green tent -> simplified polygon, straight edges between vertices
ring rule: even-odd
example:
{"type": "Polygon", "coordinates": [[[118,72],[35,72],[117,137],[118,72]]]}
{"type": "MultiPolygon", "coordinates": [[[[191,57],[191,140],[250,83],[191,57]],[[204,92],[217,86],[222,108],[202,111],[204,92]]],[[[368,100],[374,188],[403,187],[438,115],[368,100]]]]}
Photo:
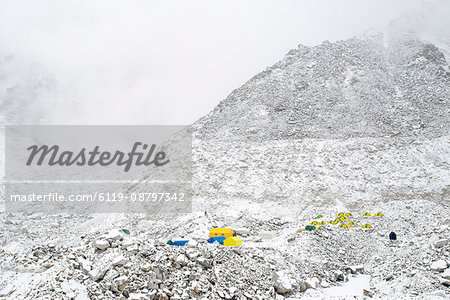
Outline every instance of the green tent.
{"type": "Polygon", "coordinates": [[[172,240],[168,240],[166,244],[171,245],[173,244],[173,241],[172,240]]]}
{"type": "Polygon", "coordinates": [[[319,215],[314,219],[319,219],[323,217],[323,215],[319,215]]]}
{"type": "Polygon", "coordinates": [[[316,229],[316,227],[314,226],[308,225],[304,228],[308,231],[312,231],[316,229]]]}

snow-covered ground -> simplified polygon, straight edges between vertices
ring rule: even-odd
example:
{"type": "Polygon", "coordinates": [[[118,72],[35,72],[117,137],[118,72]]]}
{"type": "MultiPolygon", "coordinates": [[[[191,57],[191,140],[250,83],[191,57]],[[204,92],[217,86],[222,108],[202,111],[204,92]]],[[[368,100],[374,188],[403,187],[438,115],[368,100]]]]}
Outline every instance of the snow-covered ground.
{"type": "Polygon", "coordinates": [[[219,209],[215,211],[198,211],[175,218],[165,215],[97,215],[81,216],[59,215],[13,215],[2,213],[1,256],[1,294],[10,299],[31,298],[49,296],[56,298],[83,297],[111,299],[127,294],[133,299],[151,299],[155,293],[164,299],[209,299],[213,298],[266,299],[286,297],[293,299],[317,299],[328,298],[343,299],[362,294],[364,289],[375,298],[408,298],[414,296],[428,299],[426,295],[450,296],[450,289],[442,283],[445,270],[432,270],[433,263],[443,260],[446,265],[450,262],[449,240],[450,234],[450,210],[447,204],[420,200],[384,202],[355,210],[351,218],[357,225],[350,229],[343,229],[331,224],[312,232],[296,231],[303,228],[319,214],[324,216],[321,220],[330,221],[340,209],[333,207],[310,207],[300,210],[282,211],[279,205],[251,206],[252,214],[249,206],[219,209]],[[236,248],[206,243],[211,226],[234,227],[243,241],[243,246],[236,248]],[[190,244],[182,247],[166,245],[167,240],[177,238],[190,239],[190,244]],[[274,232],[275,238],[266,240],[258,235],[264,231],[274,232]],[[385,217],[362,217],[362,213],[367,211],[371,213],[382,212],[385,217]],[[95,248],[99,240],[108,242],[105,250],[95,248]],[[393,242],[387,237],[392,230],[396,232],[398,240],[393,242]],[[373,230],[361,230],[361,224],[373,225],[373,230]],[[126,284],[116,281],[124,275],[126,284]],[[130,235],[123,233],[120,229],[129,229],[130,235]]]}

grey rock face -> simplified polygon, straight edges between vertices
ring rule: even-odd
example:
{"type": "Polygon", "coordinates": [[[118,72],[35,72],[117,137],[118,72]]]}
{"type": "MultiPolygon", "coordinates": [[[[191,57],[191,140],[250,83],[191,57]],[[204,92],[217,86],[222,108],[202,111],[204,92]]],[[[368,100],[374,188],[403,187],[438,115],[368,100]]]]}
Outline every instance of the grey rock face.
{"type": "Polygon", "coordinates": [[[291,51],[279,62],[251,79],[221,102],[211,113],[199,121],[198,139],[208,139],[252,140],[254,141],[317,138],[328,139],[360,137],[409,136],[424,135],[430,137],[437,137],[448,133],[449,76],[448,65],[442,53],[433,45],[424,43],[411,37],[397,36],[386,42],[387,37],[380,34],[372,37],[358,38],[332,43],[325,42],[317,47],[307,47],[301,46],[291,51]]]}

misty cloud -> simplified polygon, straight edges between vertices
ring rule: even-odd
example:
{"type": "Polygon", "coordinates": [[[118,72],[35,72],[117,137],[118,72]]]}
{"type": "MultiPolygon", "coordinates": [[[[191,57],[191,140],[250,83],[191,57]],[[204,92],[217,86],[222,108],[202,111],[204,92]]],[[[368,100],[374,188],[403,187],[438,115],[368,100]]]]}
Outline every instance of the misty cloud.
{"type": "Polygon", "coordinates": [[[84,124],[188,124],[206,114],[232,91],[254,75],[280,59],[290,50],[299,44],[314,45],[326,40],[346,39],[372,28],[383,28],[393,19],[405,14],[420,11],[423,4],[422,0],[380,1],[263,1],[133,1],[129,2],[107,1],[66,1],[62,2],[44,1],[3,1],[0,5],[0,99],[3,123],[84,124]]]}

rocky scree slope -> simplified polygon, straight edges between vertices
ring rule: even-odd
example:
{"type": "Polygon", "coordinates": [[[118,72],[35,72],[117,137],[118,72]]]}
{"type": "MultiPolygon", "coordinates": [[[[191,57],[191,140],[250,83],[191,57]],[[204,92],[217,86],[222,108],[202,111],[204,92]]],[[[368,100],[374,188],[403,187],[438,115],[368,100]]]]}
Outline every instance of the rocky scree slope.
{"type": "Polygon", "coordinates": [[[441,202],[448,198],[449,175],[449,113],[450,77],[449,66],[440,50],[433,45],[419,40],[410,35],[387,37],[380,33],[332,43],[327,42],[315,47],[300,46],[287,54],[285,58],[250,80],[224,100],[209,114],[195,123],[194,156],[194,189],[203,205],[236,199],[250,199],[257,202],[272,201],[284,201],[301,209],[303,205],[345,204],[350,208],[358,205],[398,199],[427,199],[441,202]]]}
{"type": "MultiPolygon", "coordinates": [[[[0,219],[6,228],[0,235],[0,296],[9,299],[51,298],[60,299],[244,299],[319,299],[330,298],[328,287],[342,284],[361,273],[370,276],[369,289],[374,299],[409,299],[413,296],[423,299],[438,299],[450,296],[450,256],[449,239],[450,229],[449,208],[442,205],[433,206],[431,202],[414,200],[380,203],[370,209],[384,212],[385,218],[366,218],[361,216],[363,211],[353,211],[352,220],[360,226],[345,230],[331,225],[312,232],[296,232],[296,229],[310,223],[311,217],[321,213],[327,220],[334,217],[335,210],[312,207],[288,217],[273,217],[274,210],[261,211],[259,215],[244,210],[235,217],[224,211],[205,215],[201,212],[190,214],[167,221],[167,216],[135,214],[120,217],[106,222],[97,216],[80,216],[76,219],[69,215],[32,214],[27,217],[2,213],[0,219]],[[210,226],[228,226],[232,223],[243,240],[243,247],[226,247],[206,242],[210,226]],[[188,246],[178,247],[165,244],[170,239],[190,239],[188,246]],[[276,233],[276,238],[270,239],[258,237],[262,229],[276,233]],[[392,229],[398,233],[398,241],[392,243],[386,238],[392,229]],[[373,230],[361,230],[360,224],[371,223],[373,230]],[[127,228],[131,234],[126,234],[119,229],[127,228]]],[[[361,288],[357,293],[362,296],[361,288]]]]}
{"type": "Polygon", "coordinates": [[[448,111],[450,70],[444,56],[437,47],[406,36],[387,39],[383,34],[359,37],[334,43],[325,42],[315,47],[302,46],[290,51],[281,61],[251,79],[242,86],[234,91],[209,114],[196,123],[199,139],[250,140],[257,141],[313,138],[332,139],[359,137],[380,137],[413,136],[439,137],[448,134],[448,111]]]}

